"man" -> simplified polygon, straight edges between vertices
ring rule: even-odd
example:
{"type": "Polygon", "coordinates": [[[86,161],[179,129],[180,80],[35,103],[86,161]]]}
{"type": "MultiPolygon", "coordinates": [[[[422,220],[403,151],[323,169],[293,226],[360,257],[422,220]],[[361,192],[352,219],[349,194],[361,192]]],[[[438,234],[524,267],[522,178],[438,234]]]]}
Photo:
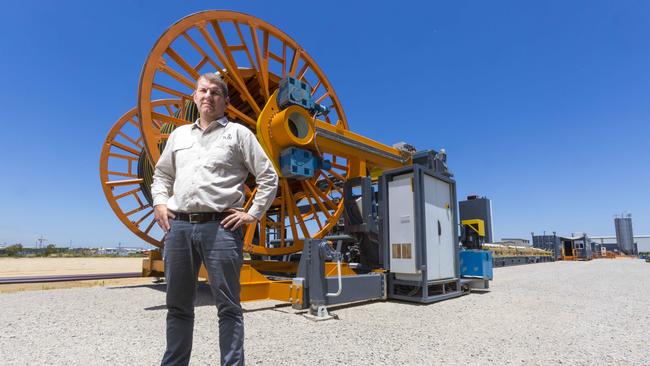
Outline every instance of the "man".
{"type": "Polygon", "coordinates": [[[277,190],[277,177],[272,164],[251,131],[240,124],[229,122],[224,113],[229,102],[227,85],[217,73],[204,74],[198,79],[193,98],[201,116],[194,124],[177,127],[171,134],[156,166],[152,187],[155,220],[166,233],[164,250],[167,310],[167,347],[161,365],[187,365],[191,355],[197,276],[202,261],[207,269],[210,286],[217,305],[219,321],[219,339],[222,365],[244,365],[244,341],[243,317],[240,302],[240,271],[243,260],[241,225],[254,223],[269,208],[277,190]],[[244,184],[250,171],[256,178],[257,190],[251,206],[246,213],[242,209],[245,199],[244,184]]]}

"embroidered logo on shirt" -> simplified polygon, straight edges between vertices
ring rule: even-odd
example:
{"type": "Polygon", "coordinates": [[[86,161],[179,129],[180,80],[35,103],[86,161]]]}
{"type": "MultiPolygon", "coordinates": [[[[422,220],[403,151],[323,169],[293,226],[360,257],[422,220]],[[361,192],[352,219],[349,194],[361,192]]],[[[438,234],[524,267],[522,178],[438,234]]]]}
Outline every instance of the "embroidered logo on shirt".
{"type": "Polygon", "coordinates": [[[224,135],[223,134],[222,139],[231,140],[232,138],[231,134],[226,134],[228,135],[224,135]]]}

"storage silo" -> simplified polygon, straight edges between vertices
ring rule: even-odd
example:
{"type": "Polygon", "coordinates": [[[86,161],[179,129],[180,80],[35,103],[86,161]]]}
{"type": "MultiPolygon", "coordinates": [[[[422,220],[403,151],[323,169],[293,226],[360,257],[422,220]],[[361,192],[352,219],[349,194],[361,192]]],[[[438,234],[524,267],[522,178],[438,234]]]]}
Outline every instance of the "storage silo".
{"type": "Polygon", "coordinates": [[[616,237],[619,248],[623,253],[630,255],[635,255],[634,240],[632,226],[632,220],[631,215],[628,215],[614,218],[615,224],[616,237]]]}

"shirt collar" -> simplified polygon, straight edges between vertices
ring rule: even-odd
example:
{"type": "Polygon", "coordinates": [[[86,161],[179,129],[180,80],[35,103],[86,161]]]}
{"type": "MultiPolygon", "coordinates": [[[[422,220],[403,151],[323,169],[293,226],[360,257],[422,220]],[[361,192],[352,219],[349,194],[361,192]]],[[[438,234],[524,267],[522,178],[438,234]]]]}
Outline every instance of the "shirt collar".
{"type": "MultiPolygon", "coordinates": [[[[208,124],[208,128],[205,130],[211,129],[214,123],[216,122],[225,127],[228,123],[229,122],[228,117],[224,116],[222,117],[217,119],[213,121],[208,124]]],[[[200,123],[200,118],[199,118],[193,123],[193,128],[197,128],[202,129],[199,123],[200,123]]]]}

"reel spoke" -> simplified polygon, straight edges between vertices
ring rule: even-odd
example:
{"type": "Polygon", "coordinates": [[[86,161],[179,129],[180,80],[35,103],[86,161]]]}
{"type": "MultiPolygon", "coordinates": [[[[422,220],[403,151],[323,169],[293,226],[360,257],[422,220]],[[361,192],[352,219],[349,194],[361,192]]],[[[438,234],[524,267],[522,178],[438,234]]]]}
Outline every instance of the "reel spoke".
{"type": "MultiPolygon", "coordinates": [[[[142,118],[141,128],[142,142],[152,167],[157,161],[169,135],[175,127],[192,122],[199,116],[191,96],[197,77],[208,72],[219,71],[229,87],[230,103],[225,111],[229,119],[247,127],[256,133],[260,114],[279,85],[281,78],[288,76],[296,77],[311,86],[314,99],[332,108],[322,118],[326,122],[346,131],[347,121],[334,90],[320,68],[296,42],[277,28],[261,20],[245,14],[228,11],[206,11],[191,15],[178,21],[161,36],[148,56],[140,81],[138,97],[138,110],[142,118]],[[153,100],[161,98],[176,100],[177,107],[172,112],[153,107],[153,100]]],[[[244,229],[245,250],[260,255],[285,255],[302,250],[302,238],[318,238],[327,235],[337,223],[343,211],[342,191],[338,182],[344,182],[349,171],[347,160],[330,153],[327,158],[333,162],[331,170],[317,172],[313,178],[303,180],[280,178],[277,195],[270,208],[256,224],[247,225],[244,229]]],[[[245,210],[250,208],[255,191],[252,178],[246,188],[245,210]]]]}
{"type": "MultiPolygon", "coordinates": [[[[137,110],[134,108],[121,117],[115,124],[108,134],[100,156],[100,177],[104,193],[111,207],[122,223],[140,238],[157,247],[162,247],[162,231],[155,226],[150,189],[153,171],[145,151],[140,129],[140,120],[137,115],[137,110]]],[[[177,114],[179,107],[178,101],[174,100],[153,101],[152,106],[164,112],[156,114],[166,117],[165,112],[171,115],[177,114]]],[[[154,119],[150,124],[159,126],[163,123],[158,119],[154,119]]]]}

